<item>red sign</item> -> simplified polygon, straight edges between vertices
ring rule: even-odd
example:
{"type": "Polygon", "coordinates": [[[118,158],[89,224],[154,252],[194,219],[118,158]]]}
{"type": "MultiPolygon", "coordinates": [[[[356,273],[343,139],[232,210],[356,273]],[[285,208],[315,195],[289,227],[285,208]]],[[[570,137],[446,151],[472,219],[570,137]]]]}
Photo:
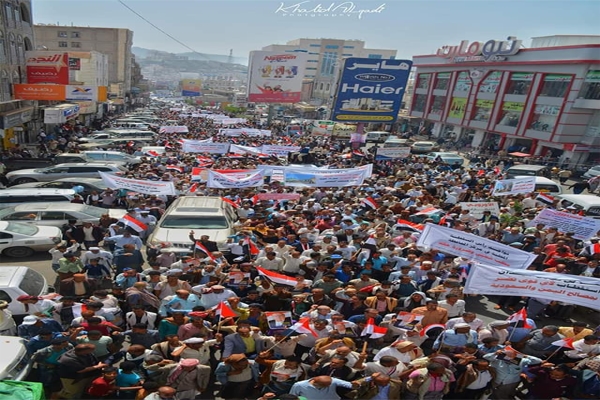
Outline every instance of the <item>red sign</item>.
{"type": "Polygon", "coordinates": [[[66,85],[69,84],[69,60],[68,53],[58,53],[47,51],[34,51],[26,53],[28,57],[26,62],[27,78],[29,84],[49,83],[66,85]]]}

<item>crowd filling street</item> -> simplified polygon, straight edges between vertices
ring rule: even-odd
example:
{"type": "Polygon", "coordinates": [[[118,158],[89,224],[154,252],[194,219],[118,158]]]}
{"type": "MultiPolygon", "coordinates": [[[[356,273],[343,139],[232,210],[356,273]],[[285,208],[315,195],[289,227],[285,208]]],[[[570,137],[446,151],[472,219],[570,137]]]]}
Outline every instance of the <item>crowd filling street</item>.
{"type": "MultiPolygon", "coordinates": [[[[515,159],[479,155],[461,167],[413,154],[402,159],[376,160],[377,147],[363,148],[325,136],[288,134],[282,126],[260,126],[260,122],[238,122],[228,128],[235,131],[271,129],[271,135],[227,134],[217,120],[186,106],[169,105],[155,112],[158,117],[188,131],[159,130],[149,146],[164,147],[165,152],[145,151],[129,142],[119,149],[142,159],[119,177],[148,183],[173,182],[177,195],[145,194],[117,187],[98,192],[79,193],[73,201],[107,209],[122,208],[128,213],[120,221],[105,214],[97,225],[73,220],[63,227],[63,241],[50,251],[48,263],[56,273],[53,292],[41,297],[24,295],[14,300],[22,303],[26,315],[17,325],[4,301],[0,301],[0,335],[25,338],[34,367],[30,380],[42,382],[50,399],[141,399],[152,400],[233,399],[327,400],[344,399],[600,399],[600,301],[593,309],[582,292],[564,297],[505,295],[485,291],[492,282],[474,281],[481,259],[466,256],[468,238],[478,237],[495,254],[509,254],[503,267],[516,267],[517,256],[529,260],[522,270],[541,278],[562,275],[600,286],[600,237],[571,232],[538,217],[553,210],[581,218],[579,209],[562,205],[558,198],[534,192],[507,194],[493,188],[515,159]],[[217,237],[189,223],[184,247],[165,241],[150,240],[170,206],[181,196],[212,199],[218,203],[203,210],[228,210],[233,216],[230,235],[217,237]],[[310,173],[329,169],[368,171],[361,184],[330,187],[287,185],[280,178],[290,166],[310,173]],[[470,307],[484,297],[493,303],[498,319],[485,324],[470,307]],[[222,154],[188,151],[206,144],[230,143],[238,151],[222,154]],[[261,171],[259,184],[244,188],[241,172],[261,171]],[[431,235],[451,232],[453,247],[443,247],[431,235]],[[289,154],[263,154],[265,146],[294,148],[289,154]],[[206,177],[210,171],[219,172],[220,185],[211,184],[206,177]],[[479,211],[475,203],[497,204],[479,211]],[[475,283],[478,290],[464,290],[475,283]]],[[[40,134],[40,148],[49,153],[77,152],[82,128],[66,126],[40,134]]],[[[599,186],[597,178],[578,187],[590,191],[599,186]]]]}

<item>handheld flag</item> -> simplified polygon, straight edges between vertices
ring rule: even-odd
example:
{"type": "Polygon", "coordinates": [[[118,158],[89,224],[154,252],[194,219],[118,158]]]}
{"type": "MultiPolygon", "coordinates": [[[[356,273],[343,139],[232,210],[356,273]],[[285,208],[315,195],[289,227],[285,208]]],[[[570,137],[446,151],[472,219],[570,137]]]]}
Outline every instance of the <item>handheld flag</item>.
{"type": "Polygon", "coordinates": [[[132,228],[134,230],[139,233],[144,231],[148,229],[148,226],[142,222],[126,214],[119,222],[123,223],[125,225],[124,226],[132,228]]]}
{"type": "Polygon", "coordinates": [[[222,201],[228,204],[229,204],[236,209],[240,208],[239,207],[239,205],[235,202],[225,197],[221,197],[222,201]]]}
{"type": "Polygon", "coordinates": [[[211,259],[213,261],[215,261],[215,257],[212,254],[201,242],[197,241],[195,243],[195,249],[200,251],[207,255],[207,257],[211,259]]]}
{"type": "Polygon", "coordinates": [[[148,151],[145,153],[153,157],[157,157],[161,155],[157,152],[152,150],[148,151]]]}
{"type": "Polygon", "coordinates": [[[309,317],[305,317],[303,318],[299,318],[301,319],[289,328],[289,329],[296,332],[301,333],[309,333],[313,335],[314,337],[318,337],[318,335],[310,326],[310,319],[309,317]]]}
{"type": "Polygon", "coordinates": [[[552,205],[554,203],[555,199],[555,198],[547,194],[543,193],[539,193],[536,198],[536,200],[548,205],[552,205]]]}
{"type": "Polygon", "coordinates": [[[401,228],[403,226],[404,226],[410,227],[421,231],[425,228],[424,227],[422,224],[418,224],[411,221],[402,219],[398,219],[397,221],[397,225],[401,228]]]}
{"type": "Polygon", "coordinates": [[[226,304],[222,301],[217,305],[215,312],[216,315],[220,315],[220,318],[237,317],[239,316],[226,304]]]}
{"type": "Polygon", "coordinates": [[[380,207],[379,206],[377,202],[371,197],[369,196],[361,201],[361,204],[374,210],[375,210],[380,207]]]}
{"type": "Polygon", "coordinates": [[[383,337],[387,332],[387,328],[375,325],[374,320],[373,318],[369,318],[365,327],[361,333],[361,336],[365,336],[370,335],[370,339],[375,339],[383,337]]]}
{"type": "Polygon", "coordinates": [[[444,324],[430,324],[423,328],[419,331],[419,334],[421,337],[426,336],[429,331],[436,328],[445,330],[446,328],[444,324]]]}
{"type": "Polygon", "coordinates": [[[592,256],[597,253],[600,253],[600,244],[596,243],[587,247],[587,250],[588,254],[592,255],[592,256]]]}
{"type": "Polygon", "coordinates": [[[559,340],[551,343],[552,345],[566,348],[574,349],[573,343],[574,339],[572,338],[565,338],[560,340],[559,340]]]}
{"type": "Polygon", "coordinates": [[[267,278],[274,283],[286,285],[291,286],[296,286],[298,282],[294,278],[269,270],[263,268],[259,266],[256,267],[258,274],[267,278]]]}
{"type": "Polygon", "coordinates": [[[189,189],[190,194],[191,193],[195,193],[197,190],[199,186],[199,183],[197,182],[193,184],[192,184],[189,189]]]}
{"type": "Polygon", "coordinates": [[[256,245],[248,236],[245,240],[244,238],[244,245],[247,245],[249,249],[250,254],[253,255],[258,255],[260,252],[259,248],[256,245]]]}
{"type": "Polygon", "coordinates": [[[507,319],[508,322],[516,322],[523,321],[523,328],[532,328],[532,326],[527,323],[527,313],[525,308],[522,308],[521,310],[509,316],[507,319]]]}
{"type": "Polygon", "coordinates": [[[183,173],[183,167],[181,167],[173,165],[167,165],[166,168],[168,170],[176,171],[180,173],[183,173]]]}

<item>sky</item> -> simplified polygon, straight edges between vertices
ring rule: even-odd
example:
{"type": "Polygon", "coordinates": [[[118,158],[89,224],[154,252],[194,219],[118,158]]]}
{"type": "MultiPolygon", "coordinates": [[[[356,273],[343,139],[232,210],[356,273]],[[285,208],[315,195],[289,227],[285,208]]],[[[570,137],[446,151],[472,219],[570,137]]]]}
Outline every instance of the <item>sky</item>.
{"type": "Polygon", "coordinates": [[[598,20],[600,13],[600,0],[470,0],[466,1],[402,0],[354,0],[354,11],[369,10],[373,13],[355,13],[336,12],[336,16],[322,12],[307,14],[301,10],[311,10],[320,5],[324,10],[332,5],[342,12],[350,2],[287,0],[120,0],[140,15],[136,15],[117,0],[32,0],[34,23],[104,27],[128,28],[134,32],[134,46],[177,53],[193,51],[211,54],[228,54],[231,48],[235,57],[247,57],[249,52],[271,44],[284,44],[288,41],[300,37],[313,38],[364,39],[367,48],[397,49],[398,58],[410,58],[414,55],[434,53],[442,45],[457,45],[462,40],[476,41],[503,40],[508,36],[515,36],[528,46],[530,37],[559,34],[600,35],[598,20]],[[167,33],[159,32],[151,23],[167,33]]]}

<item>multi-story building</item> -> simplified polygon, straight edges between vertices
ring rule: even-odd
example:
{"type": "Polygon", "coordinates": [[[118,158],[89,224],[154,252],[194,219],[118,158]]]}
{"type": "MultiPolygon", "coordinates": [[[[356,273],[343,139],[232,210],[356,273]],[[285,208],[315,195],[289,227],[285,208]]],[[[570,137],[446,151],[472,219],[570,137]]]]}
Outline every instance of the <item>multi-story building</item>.
{"type": "Polygon", "coordinates": [[[600,161],[600,36],[570,36],[534,37],[530,48],[523,48],[520,40],[510,37],[506,41],[464,42],[441,47],[436,54],[413,56],[413,65],[418,68],[410,115],[424,120],[423,124],[430,129],[434,136],[443,136],[451,132],[468,140],[473,148],[518,150],[535,155],[550,155],[577,164],[600,161]]]}
{"type": "Polygon", "coordinates": [[[35,131],[29,123],[32,119],[34,109],[32,101],[12,100],[12,85],[26,82],[25,69],[25,51],[33,50],[34,37],[32,17],[31,0],[10,0],[1,2],[0,13],[0,136],[4,139],[0,142],[4,149],[15,145],[28,142],[28,130],[35,131]]]}
{"type": "Polygon", "coordinates": [[[325,39],[316,39],[300,38],[288,42],[284,45],[275,44],[263,47],[261,51],[288,52],[304,52],[309,54],[308,61],[304,78],[314,82],[312,89],[311,99],[313,103],[318,105],[327,103],[333,100],[333,93],[338,73],[344,58],[353,57],[358,57],[380,59],[395,59],[397,50],[371,49],[365,48],[365,41],[355,40],[325,39]]]}
{"type": "Polygon", "coordinates": [[[109,97],[123,99],[130,96],[132,77],[132,54],[133,32],[127,29],[117,28],[82,27],[75,26],[47,25],[38,24],[34,26],[36,45],[52,51],[95,51],[107,55],[109,64],[108,76],[109,84],[109,97]]]}

